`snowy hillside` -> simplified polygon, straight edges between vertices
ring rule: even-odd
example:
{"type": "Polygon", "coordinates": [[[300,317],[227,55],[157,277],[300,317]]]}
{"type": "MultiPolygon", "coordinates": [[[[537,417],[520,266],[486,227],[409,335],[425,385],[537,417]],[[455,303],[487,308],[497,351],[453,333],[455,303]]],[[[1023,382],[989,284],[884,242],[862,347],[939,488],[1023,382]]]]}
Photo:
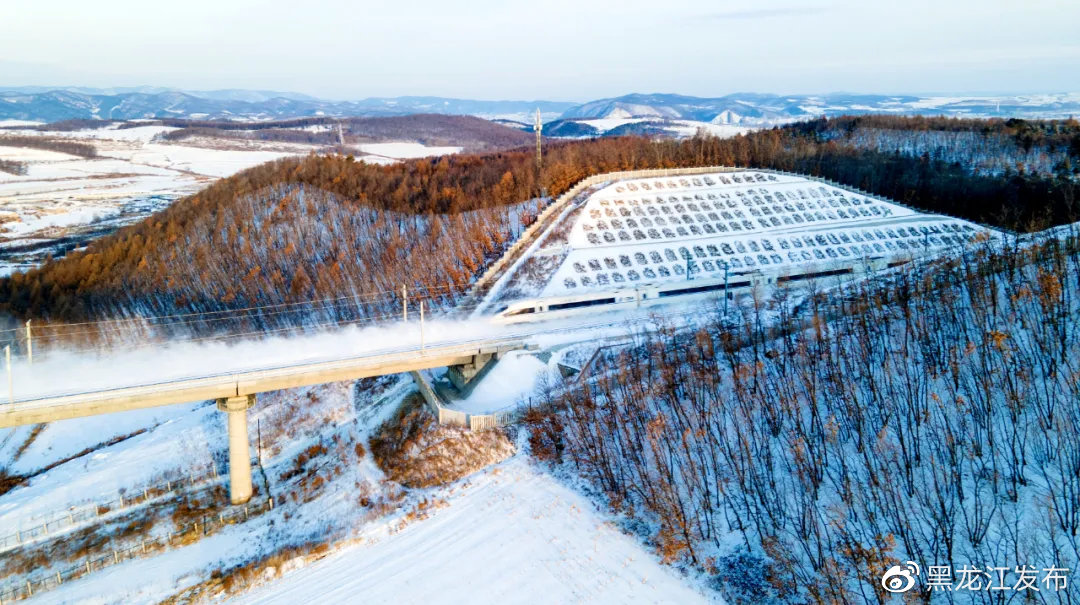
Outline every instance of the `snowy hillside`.
{"type": "MultiPolygon", "coordinates": [[[[160,383],[391,352],[422,358],[446,341],[469,344],[478,382],[461,388],[441,369],[259,394],[248,414],[255,493],[250,502],[229,505],[226,416],[211,401],[0,430],[0,525],[0,599],[98,603],[223,601],[262,603],[363,600],[403,602],[526,601],[736,602],[882,602],[881,574],[896,561],[981,563],[1004,551],[1036,565],[1075,567],[1074,498],[1076,372],[1078,263],[1075,234],[1064,228],[1029,239],[911,208],[830,182],[764,169],[689,168],[619,176],[596,175],[549,207],[551,220],[538,220],[468,320],[450,316],[398,325],[396,299],[382,326],[312,329],[293,337],[141,344],[106,351],[39,348],[33,364],[21,351],[13,366],[16,399],[160,383]],[[484,337],[501,335],[526,342],[483,366],[484,337]],[[454,418],[491,414],[493,424],[461,426],[454,418]],[[956,511],[988,506],[986,517],[962,518],[956,511]],[[1030,514],[1041,505],[1056,515],[1030,514]]],[[[313,224],[334,223],[336,199],[293,187],[313,224]]],[[[370,150],[405,154],[424,151],[396,144],[370,150]]],[[[327,231],[299,238],[318,250],[327,231]]],[[[273,209],[255,195],[244,203],[273,209]]],[[[222,209],[212,220],[236,222],[222,209]]]]}
{"type": "Polygon", "coordinates": [[[574,297],[593,293],[665,288],[659,296],[672,296],[678,289],[739,288],[758,283],[799,285],[816,278],[881,271],[916,258],[948,254],[975,241],[986,230],[971,223],[942,215],[929,215],[861,193],[795,175],[761,171],[725,172],[623,180],[597,187],[577,202],[559,224],[553,226],[540,245],[504,279],[489,304],[501,308],[512,302],[533,297],[574,297]]]}
{"type": "Polygon", "coordinates": [[[334,102],[297,93],[241,90],[193,91],[148,87],[113,89],[26,87],[0,89],[0,119],[48,122],[70,119],[221,118],[259,121],[308,116],[395,116],[420,113],[466,115],[531,124],[534,110],[540,109],[545,122],[557,119],[618,119],[651,118],[754,127],[767,126],[827,115],[875,113],[983,117],[1065,118],[1080,113],[1080,93],[985,96],[934,96],[831,93],[825,95],[736,93],[720,97],[697,97],[675,94],[632,94],[584,102],[513,100],[494,101],[423,96],[377,97],[334,102]]]}
{"type": "Polygon", "coordinates": [[[1064,94],[988,97],[924,97],[905,95],[777,95],[737,93],[720,98],[702,98],[671,94],[634,94],[588,102],[568,109],[558,119],[545,123],[545,134],[555,137],[572,138],[629,135],[661,136],[681,138],[693,135],[699,131],[718,136],[731,136],[752,130],[819,118],[825,116],[877,114],[882,115],[916,115],[976,118],[1068,118],[1080,112],[1080,94],[1064,94]]]}
{"type": "MultiPolygon", "coordinates": [[[[71,131],[39,131],[31,128],[39,124],[0,121],[0,139],[0,162],[11,161],[23,168],[18,175],[0,170],[0,275],[37,266],[49,253],[55,257],[164,208],[177,199],[200,190],[216,180],[276,159],[322,151],[323,145],[237,139],[189,138],[179,141],[164,140],[163,135],[179,130],[169,126],[102,122],[71,131]],[[95,157],[82,157],[52,150],[5,145],[4,137],[32,137],[41,141],[77,141],[91,144],[96,151],[95,157]]],[[[356,155],[365,162],[383,164],[419,157],[457,153],[461,146],[427,146],[411,141],[373,142],[361,146],[356,155]]]]}
{"type": "Polygon", "coordinates": [[[408,525],[391,536],[362,539],[323,560],[297,570],[238,599],[240,603],[285,605],[312,600],[343,603],[360,594],[368,602],[423,603],[491,602],[508,603],[535,603],[540,594],[546,602],[632,602],[699,603],[719,600],[694,587],[671,568],[664,567],[633,538],[623,534],[582,495],[565,486],[519,455],[432,497],[442,499],[443,505],[431,512],[429,519],[408,525]]]}

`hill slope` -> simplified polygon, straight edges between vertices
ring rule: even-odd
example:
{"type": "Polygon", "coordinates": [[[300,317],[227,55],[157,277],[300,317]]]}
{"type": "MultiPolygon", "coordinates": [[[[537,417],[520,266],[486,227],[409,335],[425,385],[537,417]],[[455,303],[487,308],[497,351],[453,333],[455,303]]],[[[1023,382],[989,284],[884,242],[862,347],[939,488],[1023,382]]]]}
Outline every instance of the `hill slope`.
{"type": "MultiPolygon", "coordinates": [[[[889,602],[881,578],[891,566],[907,561],[949,568],[1003,566],[1007,587],[1015,586],[1020,566],[1035,566],[1041,579],[1050,567],[1073,569],[1080,563],[1080,515],[1080,405],[1080,225],[1074,225],[1071,237],[1026,249],[987,244],[968,249],[966,256],[889,275],[840,292],[827,291],[798,308],[782,295],[741,307],[730,321],[716,320],[696,333],[652,334],[624,352],[602,355],[590,376],[550,398],[547,415],[534,417],[533,452],[583,475],[616,511],[626,511],[648,529],[665,560],[712,573],[734,603],[889,602]]],[[[924,571],[911,595],[938,602],[924,571]]],[[[1053,602],[1068,602],[1067,586],[1039,585],[1053,602]]],[[[963,578],[949,575],[950,588],[963,578]]]]}
{"type": "MultiPolygon", "coordinates": [[[[1020,229],[1075,220],[1080,187],[1076,179],[1035,174],[996,173],[978,170],[977,145],[951,151],[947,160],[931,160],[939,148],[937,140],[924,138],[925,128],[954,126],[977,133],[993,125],[976,121],[966,124],[897,119],[888,147],[862,145],[861,139],[841,140],[829,122],[817,122],[726,139],[704,138],[659,142],[632,136],[549,145],[542,179],[538,184],[532,152],[525,150],[414,160],[390,166],[371,166],[336,155],[285,159],[248,170],[222,181],[158,214],[33,271],[0,281],[0,306],[19,316],[39,320],[198,312],[353,296],[365,299],[399,291],[401,284],[433,294],[434,304],[448,306],[530,218],[537,206],[513,206],[534,197],[540,183],[555,196],[590,174],[638,168],[710,165],[761,167],[822,175],[923,209],[1020,229]]],[[[1047,149],[1062,145],[1061,124],[1047,123],[1019,131],[1002,123],[989,132],[1001,146],[1020,148],[1015,136],[1047,149]],[[1032,139],[1037,132],[1060,133],[1032,139]]],[[[365,317],[382,311],[352,304],[344,310],[310,309],[315,317],[365,317]]],[[[277,314],[262,327],[295,316],[277,314]]],[[[310,311],[298,305],[297,317],[310,311]]]]}
{"type": "MultiPolygon", "coordinates": [[[[402,116],[351,118],[314,117],[301,119],[252,122],[229,120],[205,120],[165,119],[152,122],[179,129],[163,135],[166,140],[176,141],[197,137],[315,144],[336,147],[343,140],[349,146],[370,142],[399,141],[415,142],[432,147],[454,146],[469,151],[483,151],[519,147],[532,143],[533,139],[527,132],[469,115],[411,114],[402,116]]],[[[64,122],[40,128],[63,128],[64,122]]]]}

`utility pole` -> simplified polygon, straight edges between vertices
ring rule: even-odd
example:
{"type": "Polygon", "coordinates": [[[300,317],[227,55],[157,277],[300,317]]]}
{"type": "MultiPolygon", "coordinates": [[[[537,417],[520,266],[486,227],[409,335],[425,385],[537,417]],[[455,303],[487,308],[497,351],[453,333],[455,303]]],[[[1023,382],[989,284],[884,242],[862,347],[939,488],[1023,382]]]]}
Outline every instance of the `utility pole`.
{"type": "Polygon", "coordinates": [[[729,266],[727,261],[723,261],[724,271],[724,318],[726,323],[728,311],[728,274],[729,266]]]}
{"type": "Polygon", "coordinates": [[[5,357],[8,380],[9,402],[14,404],[13,387],[13,382],[11,360],[11,349],[10,345],[5,345],[5,357]]]}
{"type": "Polygon", "coordinates": [[[425,348],[424,335],[424,303],[421,298],[419,305],[420,321],[420,345],[422,351],[425,348]]]}
{"type": "Polygon", "coordinates": [[[686,268],[686,279],[691,282],[693,278],[692,276],[693,272],[697,270],[697,266],[695,262],[691,253],[689,251],[685,254],[686,268]]]}
{"type": "Polygon", "coordinates": [[[403,322],[407,322],[407,288],[405,284],[402,284],[402,302],[403,318],[403,322]]]}
{"type": "Polygon", "coordinates": [[[28,319],[25,324],[27,344],[27,350],[28,362],[31,366],[33,362],[33,350],[32,341],[31,320],[28,319]]]}

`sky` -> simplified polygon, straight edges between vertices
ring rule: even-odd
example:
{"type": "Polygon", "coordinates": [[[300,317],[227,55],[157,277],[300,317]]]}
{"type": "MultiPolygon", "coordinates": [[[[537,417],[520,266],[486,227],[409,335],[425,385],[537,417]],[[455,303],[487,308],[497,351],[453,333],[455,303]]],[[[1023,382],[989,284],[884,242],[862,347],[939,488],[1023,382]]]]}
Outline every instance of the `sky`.
{"type": "Polygon", "coordinates": [[[699,96],[720,96],[735,92],[798,93],[1023,93],[1080,91],[1080,3],[1073,0],[864,0],[860,2],[653,0],[592,1],[588,0],[396,0],[186,0],[177,3],[133,0],[0,0],[0,86],[47,85],[111,87],[151,85],[199,90],[233,88],[293,91],[331,99],[356,99],[371,96],[432,95],[467,98],[582,101],[631,93],[668,92],[699,96]]]}

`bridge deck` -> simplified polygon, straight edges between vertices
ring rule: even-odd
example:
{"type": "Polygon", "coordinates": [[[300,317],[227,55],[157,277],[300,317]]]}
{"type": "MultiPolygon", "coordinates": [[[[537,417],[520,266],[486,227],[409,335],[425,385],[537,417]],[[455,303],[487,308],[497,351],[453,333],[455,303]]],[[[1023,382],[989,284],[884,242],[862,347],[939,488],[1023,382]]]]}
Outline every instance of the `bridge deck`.
{"type": "Polygon", "coordinates": [[[526,347],[520,338],[466,343],[308,363],[195,378],[181,379],[132,387],[95,390],[74,394],[22,400],[0,406],[0,428],[4,428],[102,414],[272,391],[324,383],[357,379],[467,363],[476,355],[483,353],[503,352],[526,347]]]}

